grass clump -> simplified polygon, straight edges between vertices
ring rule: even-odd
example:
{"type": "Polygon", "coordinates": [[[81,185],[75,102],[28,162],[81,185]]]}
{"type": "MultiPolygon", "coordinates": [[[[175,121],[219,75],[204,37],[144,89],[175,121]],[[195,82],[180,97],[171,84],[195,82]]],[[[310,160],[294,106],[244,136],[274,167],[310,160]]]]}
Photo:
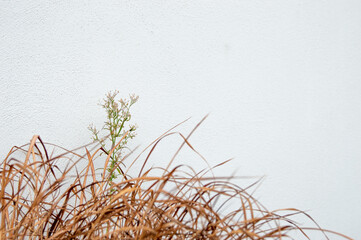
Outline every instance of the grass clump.
{"type": "MultiPolygon", "coordinates": [[[[116,106],[115,101],[107,101],[104,106],[109,116],[104,128],[110,131],[110,148],[107,148],[106,142],[98,138],[98,132],[94,129],[95,142],[70,151],[44,142],[39,136],[34,136],[29,144],[19,147],[13,147],[0,166],[1,187],[0,192],[0,239],[242,239],[262,240],[267,239],[287,239],[293,231],[299,232],[308,240],[306,230],[315,229],[324,233],[330,232],[319,227],[305,228],[295,222],[292,217],[300,214],[313,222],[312,218],[305,213],[296,209],[282,209],[268,212],[247,190],[232,183],[231,177],[216,177],[209,173],[211,169],[198,171],[189,166],[181,165],[173,167],[146,167],[157,144],[175,133],[184,140],[175,155],[185,146],[195,151],[188,139],[195,129],[186,137],[172,128],[160,136],[138,156],[131,163],[127,169],[118,166],[130,158],[119,153],[125,146],[132,128],[124,128],[124,124],[130,117],[116,106]],[[134,177],[127,174],[137,160],[143,159],[143,164],[134,177]],[[120,168],[121,177],[114,181],[113,172],[120,168]],[[93,164],[99,162],[104,163],[100,174],[93,164]],[[50,153],[50,148],[56,148],[60,153],[50,153]],[[64,162],[68,164],[62,168],[58,167],[64,162]]],[[[129,110],[132,100],[128,104],[124,103],[123,108],[129,110]]],[[[107,99],[114,99],[116,94],[110,94],[107,99]]],[[[334,233],[346,239],[352,239],[340,234],[334,233]]],[[[227,161],[216,166],[224,165],[227,161]]]]}

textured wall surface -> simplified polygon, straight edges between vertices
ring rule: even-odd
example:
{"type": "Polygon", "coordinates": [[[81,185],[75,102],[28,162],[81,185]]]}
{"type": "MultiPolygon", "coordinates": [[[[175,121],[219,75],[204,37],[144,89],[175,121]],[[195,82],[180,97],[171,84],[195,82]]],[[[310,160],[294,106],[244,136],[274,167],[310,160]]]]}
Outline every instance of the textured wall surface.
{"type": "MultiPolygon", "coordinates": [[[[0,1],[0,8],[0,152],[3,157],[12,146],[27,143],[34,134],[40,134],[44,141],[55,143],[71,149],[90,141],[90,135],[86,127],[93,122],[99,126],[104,120],[104,114],[97,104],[108,90],[119,89],[122,97],[134,92],[141,97],[134,109],[134,118],[139,126],[138,136],[132,144],[144,147],[170,127],[192,115],[190,120],[179,129],[186,134],[206,113],[211,114],[191,139],[191,143],[214,165],[231,157],[235,158],[220,173],[259,176],[267,176],[254,195],[269,209],[292,207],[307,210],[322,227],[342,232],[356,238],[360,236],[361,168],[361,1],[266,0],[206,1],[117,0],[113,1],[0,1]]],[[[175,137],[162,144],[154,160],[156,165],[169,160],[169,150],[180,143],[181,139],[175,137]]],[[[192,164],[200,169],[206,167],[201,160],[196,164],[190,157],[178,158],[178,163],[192,164]]]]}

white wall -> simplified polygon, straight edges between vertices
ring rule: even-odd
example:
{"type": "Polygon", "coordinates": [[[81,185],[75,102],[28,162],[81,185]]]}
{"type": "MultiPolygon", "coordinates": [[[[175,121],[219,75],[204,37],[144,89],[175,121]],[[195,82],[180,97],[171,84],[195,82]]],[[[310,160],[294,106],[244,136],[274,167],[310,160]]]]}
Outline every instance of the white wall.
{"type": "MultiPolygon", "coordinates": [[[[0,6],[0,135],[0,152],[2,157],[14,145],[20,145],[29,141],[33,134],[40,134],[45,141],[71,148],[88,142],[90,137],[87,127],[92,121],[99,125],[103,120],[103,112],[96,104],[108,90],[119,89],[123,97],[134,92],[141,96],[134,110],[134,117],[140,127],[135,143],[144,147],[164,131],[190,116],[194,117],[180,129],[188,132],[207,112],[212,113],[190,141],[213,165],[232,156],[236,159],[220,172],[230,174],[237,168],[239,175],[267,175],[256,193],[257,198],[270,209],[292,207],[307,210],[322,227],[342,232],[356,238],[360,236],[361,194],[361,81],[361,1],[272,0],[200,1],[123,0],[119,1],[1,1],[0,6]]],[[[165,145],[180,142],[178,138],[171,138],[165,145]]],[[[200,160],[198,168],[206,167],[200,160]]],[[[167,147],[161,147],[159,151],[167,151],[167,147]]]]}

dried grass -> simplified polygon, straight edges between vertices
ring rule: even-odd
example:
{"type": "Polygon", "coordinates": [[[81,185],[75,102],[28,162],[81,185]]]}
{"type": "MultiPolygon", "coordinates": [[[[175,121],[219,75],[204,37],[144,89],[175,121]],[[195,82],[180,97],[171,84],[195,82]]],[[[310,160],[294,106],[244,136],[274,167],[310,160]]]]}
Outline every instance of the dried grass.
{"type": "MultiPolygon", "coordinates": [[[[291,217],[301,214],[312,222],[312,218],[305,213],[296,209],[282,209],[274,211],[268,211],[244,189],[232,183],[230,178],[215,177],[203,171],[197,172],[188,166],[178,166],[170,168],[173,158],[167,167],[162,169],[162,174],[159,174],[159,168],[146,168],[147,162],[154,149],[160,141],[170,134],[179,134],[168,131],[150,145],[145,151],[150,151],[136,177],[130,177],[126,172],[122,180],[115,184],[109,181],[110,173],[106,172],[109,154],[106,159],[102,174],[98,174],[93,164],[100,161],[102,149],[97,147],[88,151],[89,145],[54,156],[48,152],[49,144],[44,144],[39,136],[34,136],[29,145],[18,147],[13,147],[1,165],[1,187],[0,194],[1,200],[0,239],[288,239],[289,232],[296,231],[301,232],[305,239],[309,239],[305,231],[311,229],[324,232],[327,240],[326,232],[332,233],[347,239],[351,238],[319,228],[302,228],[291,217]],[[18,160],[15,156],[23,152],[27,154],[18,160]]],[[[184,141],[176,155],[184,145],[194,150],[188,140],[193,131],[186,137],[180,134],[184,141]]]]}

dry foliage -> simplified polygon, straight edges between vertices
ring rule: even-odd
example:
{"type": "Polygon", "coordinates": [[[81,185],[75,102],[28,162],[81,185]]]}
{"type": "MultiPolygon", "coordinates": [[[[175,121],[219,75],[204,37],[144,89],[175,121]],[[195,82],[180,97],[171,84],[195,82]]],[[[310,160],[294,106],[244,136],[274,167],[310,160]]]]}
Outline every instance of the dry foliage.
{"type": "MultiPolygon", "coordinates": [[[[230,178],[207,177],[208,172],[196,172],[189,167],[181,166],[170,168],[173,158],[168,166],[162,169],[163,174],[154,174],[155,168],[146,169],[146,163],[159,141],[171,134],[179,134],[184,140],[179,150],[185,145],[195,151],[188,141],[189,136],[185,138],[182,134],[168,131],[150,145],[147,149],[148,153],[140,170],[138,176],[132,177],[125,172],[123,179],[117,183],[108,180],[112,173],[106,172],[111,152],[107,155],[100,175],[94,166],[94,162],[99,160],[102,148],[98,146],[88,151],[89,145],[54,156],[48,152],[49,144],[44,144],[39,136],[34,136],[29,145],[13,148],[1,164],[1,185],[0,194],[1,200],[0,239],[288,239],[287,235],[292,231],[299,231],[307,239],[306,230],[297,224],[290,218],[300,214],[313,221],[306,213],[295,209],[283,209],[275,211],[268,211],[243,189],[232,183],[230,178]],[[20,152],[26,153],[20,160],[13,156],[20,152]],[[59,163],[68,163],[62,170],[59,163]],[[86,166],[79,170],[78,166],[86,166]],[[85,155],[79,155],[79,151],[85,155]]],[[[325,232],[330,232],[316,227],[316,230],[325,232]]],[[[339,234],[346,239],[352,239],[339,234]]]]}

